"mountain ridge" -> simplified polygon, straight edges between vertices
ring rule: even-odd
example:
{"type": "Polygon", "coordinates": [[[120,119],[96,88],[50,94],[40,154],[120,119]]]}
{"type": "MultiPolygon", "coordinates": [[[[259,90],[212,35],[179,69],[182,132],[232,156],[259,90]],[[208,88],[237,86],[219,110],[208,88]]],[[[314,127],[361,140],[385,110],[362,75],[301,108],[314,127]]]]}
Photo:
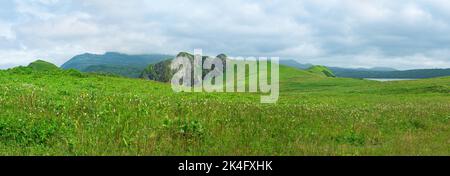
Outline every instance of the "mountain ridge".
{"type": "Polygon", "coordinates": [[[98,54],[86,53],[74,56],[68,61],[61,65],[61,69],[75,69],[84,72],[95,72],[113,74],[121,75],[121,76],[137,78],[144,69],[150,64],[159,62],[167,59],[173,57],[172,55],[160,54],[150,54],[132,55],[115,52],[106,52],[103,54],[98,54]]]}

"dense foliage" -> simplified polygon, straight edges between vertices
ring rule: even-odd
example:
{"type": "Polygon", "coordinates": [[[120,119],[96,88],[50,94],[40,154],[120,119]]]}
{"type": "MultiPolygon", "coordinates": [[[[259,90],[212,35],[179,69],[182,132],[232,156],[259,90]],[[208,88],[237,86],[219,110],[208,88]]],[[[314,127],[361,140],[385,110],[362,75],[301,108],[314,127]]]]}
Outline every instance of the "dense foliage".
{"type": "Polygon", "coordinates": [[[324,66],[313,66],[308,69],[307,70],[313,73],[323,74],[324,76],[331,77],[336,77],[336,75],[328,68],[324,66]]]}
{"type": "Polygon", "coordinates": [[[22,67],[0,71],[0,155],[7,155],[450,155],[450,77],[411,81],[389,82],[380,82],[354,79],[326,77],[318,74],[281,65],[280,72],[281,95],[277,104],[260,104],[260,94],[246,93],[174,93],[168,84],[144,80],[81,73],[75,70],[38,70],[28,67],[22,67]]]}

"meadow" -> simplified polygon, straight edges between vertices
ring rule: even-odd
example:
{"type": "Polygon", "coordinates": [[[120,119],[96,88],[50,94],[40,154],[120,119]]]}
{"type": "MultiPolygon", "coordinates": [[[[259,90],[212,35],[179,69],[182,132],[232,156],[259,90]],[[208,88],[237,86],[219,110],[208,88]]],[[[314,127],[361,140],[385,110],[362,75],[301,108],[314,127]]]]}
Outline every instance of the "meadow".
{"type": "Polygon", "coordinates": [[[254,93],[174,93],[169,84],[139,79],[132,79],[106,75],[80,73],[74,70],[20,68],[0,71],[0,155],[180,155],[370,155],[450,155],[450,77],[409,81],[383,82],[343,78],[332,78],[284,66],[280,66],[280,98],[277,104],[260,104],[260,94],[254,93]]]}

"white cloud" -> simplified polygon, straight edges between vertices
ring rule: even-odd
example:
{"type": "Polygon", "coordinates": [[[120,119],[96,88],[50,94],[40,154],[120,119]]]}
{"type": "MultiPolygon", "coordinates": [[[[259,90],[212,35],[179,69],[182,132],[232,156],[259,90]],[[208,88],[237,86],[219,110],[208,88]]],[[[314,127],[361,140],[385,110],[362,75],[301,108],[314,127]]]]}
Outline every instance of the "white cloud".
{"type": "Polygon", "coordinates": [[[327,65],[368,67],[373,66],[388,66],[400,68],[450,67],[449,54],[445,48],[450,48],[450,4],[446,0],[412,1],[325,0],[307,1],[290,0],[282,1],[233,0],[212,2],[207,0],[193,1],[188,0],[182,1],[171,0],[161,1],[137,0],[124,1],[114,0],[16,0],[13,4],[0,2],[0,6],[5,9],[14,9],[12,13],[0,14],[0,65],[26,64],[34,59],[45,57],[59,65],[74,55],[86,52],[101,53],[107,51],[116,51],[130,53],[168,53],[175,54],[180,51],[191,51],[195,48],[203,48],[204,52],[213,54],[226,53],[230,55],[277,56],[288,58],[296,58],[300,61],[327,65]]]}

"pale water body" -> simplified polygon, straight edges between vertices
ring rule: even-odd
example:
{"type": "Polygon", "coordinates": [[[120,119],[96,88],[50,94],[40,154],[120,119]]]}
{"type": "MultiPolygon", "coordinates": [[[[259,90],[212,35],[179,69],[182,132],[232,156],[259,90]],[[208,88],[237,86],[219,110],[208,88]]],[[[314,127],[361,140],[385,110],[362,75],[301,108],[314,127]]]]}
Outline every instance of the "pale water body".
{"type": "Polygon", "coordinates": [[[416,79],[398,79],[382,78],[365,78],[366,80],[370,80],[383,82],[396,81],[403,81],[414,80],[418,80],[416,79]]]}

